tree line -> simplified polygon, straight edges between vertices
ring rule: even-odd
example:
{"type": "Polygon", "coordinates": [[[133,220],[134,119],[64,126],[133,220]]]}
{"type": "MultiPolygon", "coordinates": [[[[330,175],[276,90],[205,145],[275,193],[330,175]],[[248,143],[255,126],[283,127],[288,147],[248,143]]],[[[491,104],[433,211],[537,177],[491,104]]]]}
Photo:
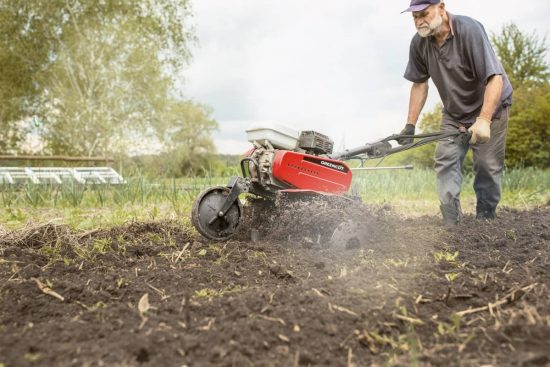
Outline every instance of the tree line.
{"type": "MultiPolygon", "coordinates": [[[[38,148],[43,155],[112,156],[154,175],[175,176],[218,170],[224,165],[216,155],[211,134],[218,126],[209,107],[186,98],[179,91],[177,78],[191,61],[190,47],[197,41],[191,22],[192,14],[189,0],[0,0],[0,127],[0,154],[30,154],[38,148]]],[[[550,66],[547,61],[546,38],[522,32],[514,23],[504,25],[500,33],[490,37],[515,90],[509,123],[506,161],[508,166],[550,167],[550,66]]],[[[432,166],[434,145],[408,152],[397,159],[423,166],[432,166]]],[[[427,132],[438,130],[441,117],[441,105],[424,114],[419,123],[420,130],[427,132]]]]}
{"type": "Polygon", "coordinates": [[[40,154],[59,154],[81,156],[113,156],[118,159],[125,159],[141,151],[150,151],[148,155],[163,156],[162,160],[134,159],[141,166],[149,165],[161,173],[178,176],[191,168],[198,172],[201,166],[213,156],[214,148],[210,135],[218,127],[209,107],[185,98],[178,92],[176,76],[187,66],[191,58],[190,47],[196,40],[190,21],[192,13],[188,0],[38,0],[28,1],[0,0],[0,115],[0,154],[24,154],[36,149],[29,137],[40,142],[40,154]]]}

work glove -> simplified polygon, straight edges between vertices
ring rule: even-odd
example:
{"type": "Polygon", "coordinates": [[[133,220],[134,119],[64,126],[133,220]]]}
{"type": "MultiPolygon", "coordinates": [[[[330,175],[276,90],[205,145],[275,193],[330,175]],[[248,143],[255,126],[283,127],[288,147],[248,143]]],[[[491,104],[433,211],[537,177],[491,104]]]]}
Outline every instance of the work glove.
{"type": "MultiPolygon", "coordinates": [[[[400,135],[414,135],[415,133],[415,125],[408,123],[404,127],[399,134],[400,135]]],[[[399,145],[404,145],[409,144],[413,142],[413,138],[400,138],[396,140],[399,145]]]]}
{"type": "Polygon", "coordinates": [[[490,138],[490,129],[491,121],[482,117],[478,117],[475,122],[468,130],[471,133],[470,144],[482,144],[487,142],[490,138]]]}

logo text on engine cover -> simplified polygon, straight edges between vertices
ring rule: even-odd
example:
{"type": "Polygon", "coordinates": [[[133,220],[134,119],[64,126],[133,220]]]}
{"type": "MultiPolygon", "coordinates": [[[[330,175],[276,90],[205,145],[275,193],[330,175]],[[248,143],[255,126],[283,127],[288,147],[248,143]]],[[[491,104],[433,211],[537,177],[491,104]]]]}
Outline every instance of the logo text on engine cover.
{"type": "Polygon", "coordinates": [[[343,165],[337,164],[323,160],[323,159],[309,157],[305,157],[304,160],[312,163],[321,165],[328,168],[336,170],[342,172],[346,172],[349,170],[343,165]]]}
{"type": "Polygon", "coordinates": [[[345,168],[343,166],[334,164],[329,162],[323,161],[324,160],[320,161],[320,164],[330,168],[336,169],[342,171],[344,171],[345,168]]]}

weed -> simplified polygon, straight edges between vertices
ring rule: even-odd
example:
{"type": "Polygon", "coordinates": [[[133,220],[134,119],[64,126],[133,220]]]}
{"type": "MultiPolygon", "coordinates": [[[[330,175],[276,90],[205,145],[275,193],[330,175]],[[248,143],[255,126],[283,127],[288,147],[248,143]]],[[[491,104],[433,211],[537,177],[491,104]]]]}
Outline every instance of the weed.
{"type": "Polygon", "coordinates": [[[230,293],[238,292],[242,290],[241,286],[237,285],[238,286],[229,286],[220,290],[216,290],[211,288],[205,288],[198,290],[195,291],[194,294],[197,298],[205,298],[212,299],[212,298],[224,296],[225,294],[230,293]]]}
{"type": "Polygon", "coordinates": [[[147,236],[150,241],[154,243],[158,243],[165,242],[162,240],[164,240],[162,236],[160,234],[156,233],[148,233],[147,236]]]}
{"type": "Polygon", "coordinates": [[[106,308],[107,306],[104,302],[100,301],[99,301],[93,305],[89,307],[91,311],[95,311],[101,308],[106,308]]]}
{"type": "Polygon", "coordinates": [[[211,288],[202,288],[204,289],[196,290],[194,293],[196,297],[201,298],[212,298],[221,296],[221,292],[211,288]]]}
{"type": "Polygon", "coordinates": [[[407,348],[409,353],[410,361],[409,361],[411,366],[420,366],[419,356],[422,346],[420,339],[413,326],[411,325],[407,330],[405,337],[407,348]]]}
{"type": "Polygon", "coordinates": [[[461,316],[455,313],[453,313],[450,318],[451,323],[442,322],[438,322],[437,327],[437,333],[442,336],[458,337],[461,325],[461,316]]]}
{"type": "Polygon", "coordinates": [[[99,254],[103,254],[107,253],[107,251],[111,249],[111,239],[95,239],[91,246],[88,246],[80,244],[73,246],[74,251],[78,257],[87,260],[93,260],[99,254]]]}
{"type": "Polygon", "coordinates": [[[25,353],[25,354],[23,358],[30,363],[34,363],[38,361],[41,357],[41,354],[39,353],[29,353],[25,353]]]}
{"type": "Polygon", "coordinates": [[[97,184],[93,184],[92,189],[93,192],[96,193],[97,200],[100,206],[104,206],[106,202],[107,197],[106,196],[106,192],[108,188],[106,186],[97,184]]]}
{"type": "Polygon", "coordinates": [[[381,354],[384,349],[387,351],[383,353],[388,355],[388,365],[392,365],[397,363],[397,358],[405,352],[408,352],[410,357],[410,364],[414,366],[418,364],[418,356],[421,349],[421,344],[420,339],[413,326],[408,327],[407,332],[394,336],[388,335],[377,330],[369,330],[366,324],[363,331],[356,334],[360,343],[368,347],[369,350],[374,354],[381,354]]]}
{"type": "Polygon", "coordinates": [[[10,207],[10,206],[15,204],[18,198],[18,194],[13,184],[5,184],[1,186],[1,191],[0,191],[2,199],[2,201],[5,207],[10,207]]]}
{"type": "Polygon", "coordinates": [[[515,229],[511,229],[506,231],[505,232],[505,237],[509,239],[510,239],[515,242],[517,239],[517,235],[515,229]]]}
{"type": "Polygon", "coordinates": [[[460,273],[452,272],[454,273],[449,273],[445,274],[445,278],[450,282],[452,282],[457,279],[460,275],[460,273]]]}
{"type": "Polygon", "coordinates": [[[160,212],[158,206],[154,205],[150,212],[150,213],[152,220],[154,220],[158,217],[160,212]]]}
{"type": "Polygon", "coordinates": [[[118,252],[123,255],[125,255],[127,251],[126,242],[126,241],[123,235],[122,234],[118,234],[116,238],[116,242],[118,247],[118,252]]]}
{"type": "Polygon", "coordinates": [[[35,208],[46,203],[46,198],[43,194],[48,191],[41,187],[41,186],[30,183],[28,183],[23,188],[26,201],[30,205],[35,208]]]}
{"type": "Polygon", "coordinates": [[[267,259],[267,256],[265,252],[256,250],[251,250],[253,251],[249,251],[249,257],[256,259],[258,258],[267,259]]]}
{"type": "Polygon", "coordinates": [[[450,263],[456,263],[456,260],[459,254],[458,250],[457,252],[452,253],[446,250],[443,250],[438,252],[433,253],[434,258],[437,263],[441,262],[439,261],[444,261],[450,263]]]}
{"type": "Polygon", "coordinates": [[[384,260],[384,264],[387,265],[389,265],[395,267],[401,267],[403,268],[408,266],[409,261],[408,257],[406,260],[398,259],[393,259],[392,258],[384,260]]]}
{"type": "Polygon", "coordinates": [[[56,245],[49,245],[43,246],[39,249],[39,253],[45,256],[49,259],[51,260],[55,260],[61,258],[60,251],[60,247],[58,243],[54,244],[56,245]]]}
{"type": "Polygon", "coordinates": [[[95,239],[93,243],[92,249],[92,253],[104,254],[110,249],[111,241],[110,239],[95,239]]]}
{"type": "Polygon", "coordinates": [[[62,185],[61,186],[61,197],[63,202],[68,203],[71,207],[76,207],[80,206],[84,199],[86,188],[86,186],[75,181],[71,181],[62,185]]]}
{"type": "Polygon", "coordinates": [[[117,288],[120,289],[121,287],[126,286],[128,285],[127,281],[123,278],[118,278],[116,281],[117,288]]]}

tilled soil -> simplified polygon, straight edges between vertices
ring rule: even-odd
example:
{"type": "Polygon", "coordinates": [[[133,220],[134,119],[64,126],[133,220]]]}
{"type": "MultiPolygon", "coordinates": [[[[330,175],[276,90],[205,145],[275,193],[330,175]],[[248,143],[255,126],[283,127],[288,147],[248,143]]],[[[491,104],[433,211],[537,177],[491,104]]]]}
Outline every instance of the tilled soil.
{"type": "Polygon", "coordinates": [[[261,218],[251,210],[237,239],[223,243],[211,243],[179,223],[133,223],[120,227],[78,234],[62,226],[48,225],[0,234],[0,367],[21,366],[365,366],[369,365],[526,366],[550,366],[550,206],[528,211],[501,210],[496,221],[478,221],[468,216],[458,227],[444,228],[437,217],[401,218],[387,208],[359,208],[348,204],[327,208],[322,204],[305,204],[283,210],[263,208],[261,218]],[[324,241],[336,222],[358,215],[360,223],[370,234],[358,247],[327,246],[324,241]],[[255,241],[249,240],[253,228],[255,241]]]}

